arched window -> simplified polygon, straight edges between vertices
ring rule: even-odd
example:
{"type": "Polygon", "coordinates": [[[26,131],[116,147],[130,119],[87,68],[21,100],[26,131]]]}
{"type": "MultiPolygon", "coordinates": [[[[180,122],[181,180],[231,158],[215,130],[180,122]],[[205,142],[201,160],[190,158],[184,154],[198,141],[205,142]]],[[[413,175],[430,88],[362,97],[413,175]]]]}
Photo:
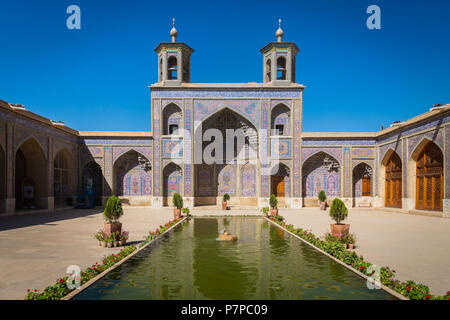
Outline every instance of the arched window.
{"type": "Polygon", "coordinates": [[[286,80],[286,59],[283,57],[279,57],[277,60],[277,80],[286,80]]]}
{"type": "Polygon", "coordinates": [[[173,56],[171,56],[168,60],[168,80],[175,80],[177,79],[178,67],[177,58],[173,56]]]}
{"type": "Polygon", "coordinates": [[[265,78],[266,76],[266,81],[264,82],[270,82],[271,80],[271,60],[269,59],[267,59],[266,64],[266,73],[265,78]]]}

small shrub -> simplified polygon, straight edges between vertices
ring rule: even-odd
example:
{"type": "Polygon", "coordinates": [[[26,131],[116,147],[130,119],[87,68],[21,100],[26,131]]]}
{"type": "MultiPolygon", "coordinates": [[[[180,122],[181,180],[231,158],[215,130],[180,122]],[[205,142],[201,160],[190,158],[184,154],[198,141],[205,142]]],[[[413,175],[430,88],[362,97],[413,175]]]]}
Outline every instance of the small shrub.
{"type": "Polygon", "coordinates": [[[348,215],[348,211],[343,201],[337,198],[335,198],[332,203],[330,209],[330,213],[329,213],[332,219],[335,220],[337,224],[340,224],[342,221],[346,219],[348,215]]]}
{"type": "Polygon", "coordinates": [[[123,209],[119,199],[114,195],[112,195],[108,200],[104,210],[104,216],[105,220],[111,223],[119,222],[120,217],[123,215],[123,209]]]}
{"type": "Polygon", "coordinates": [[[182,211],[183,214],[189,215],[190,211],[188,208],[183,208],[182,211]]]}
{"type": "Polygon", "coordinates": [[[173,206],[177,208],[178,209],[182,209],[183,207],[183,200],[180,194],[178,193],[174,193],[172,200],[173,202],[173,206]]]}
{"type": "Polygon", "coordinates": [[[319,201],[321,202],[325,202],[326,200],[326,195],[325,190],[324,192],[323,190],[319,192],[318,197],[319,201]]]}
{"type": "Polygon", "coordinates": [[[355,244],[356,240],[356,236],[353,234],[349,234],[342,237],[342,239],[343,243],[348,244],[355,244]]]}
{"type": "Polygon", "coordinates": [[[226,202],[230,200],[230,195],[227,193],[226,192],[223,196],[223,202],[226,202]]]}
{"type": "Polygon", "coordinates": [[[267,215],[269,212],[269,207],[263,207],[262,210],[263,214],[267,215]]]}
{"type": "Polygon", "coordinates": [[[270,206],[272,209],[276,209],[277,207],[278,202],[277,197],[273,194],[272,193],[269,199],[269,202],[270,206]]]}

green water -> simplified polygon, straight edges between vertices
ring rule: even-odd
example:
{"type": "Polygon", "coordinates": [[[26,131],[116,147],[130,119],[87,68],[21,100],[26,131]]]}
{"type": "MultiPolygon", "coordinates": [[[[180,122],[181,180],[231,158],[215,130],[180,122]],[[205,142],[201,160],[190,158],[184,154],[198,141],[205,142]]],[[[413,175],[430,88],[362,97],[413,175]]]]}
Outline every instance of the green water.
{"type": "Polygon", "coordinates": [[[336,262],[262,219],[254,217],[220,217],[218,218],[196,218],[176,229],[169,235],[163,237],[157,245],[150,245],[74,298],[78,299],[395,299],[383,290],[369,290],[366,286],[366,281],[336,262]],[[238,236],[238,241],[234,242],[217,241],[218,233],[224,228],[238,236]]]}

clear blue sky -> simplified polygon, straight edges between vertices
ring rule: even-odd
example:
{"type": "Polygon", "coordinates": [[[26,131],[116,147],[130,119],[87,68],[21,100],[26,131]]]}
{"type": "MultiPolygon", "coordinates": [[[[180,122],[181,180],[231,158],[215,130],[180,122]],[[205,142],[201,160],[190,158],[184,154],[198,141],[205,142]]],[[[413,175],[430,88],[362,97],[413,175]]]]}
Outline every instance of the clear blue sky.
{"type": "Polygon", "coordinates": [[[105,130],[136,131],[150,130],[150,92],[147,86],[157,81],[157,61],[154,49],[158,43],[170,41],[171,18],[175,16],[179,39],[195,49],[192,59],[192,82],[262,82],[262,58],[258,50],[275,38],[278,17],[283,18],[284,40],[295,42],[301,50],[297,58],[297,81],[307,86],[304,96],[303,131],[375,131],[395,120],[405,120],[428,110],[433,103],[450,103],[450,1],[441,0],[413,1],[350,0],[282,1],[154,1],[134,0],[100,1],[70,0],[46,1],[0,0],[0,99],[25,105],[32,111],[55,120],[64,120],[68,126],[78,130],[105,130]],[[66,29],[66,7],[75,3],[81,7],[82,29],[74,31],[66,29]],[[366,25],[366,9],[371,3],[381,7],[381,30],[367,30],[366,25]]]}

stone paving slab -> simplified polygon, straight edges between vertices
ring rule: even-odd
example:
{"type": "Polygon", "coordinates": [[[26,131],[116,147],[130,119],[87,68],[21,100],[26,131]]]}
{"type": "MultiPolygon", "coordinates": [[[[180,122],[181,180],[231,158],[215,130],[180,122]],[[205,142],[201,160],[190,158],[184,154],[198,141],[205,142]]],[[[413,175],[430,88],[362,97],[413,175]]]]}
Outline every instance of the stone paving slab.
{"type": "MultiPolygon", "coordinates": [[[[396,271],[397,279],[402,280],[413,280],[429,286],[432,294],[441,295],[450,290],[450,252],[449,248],[450,240],[450,219],[392,212],[370,209],[351,209],[348,218],[345,222],[350,224],[350,233],[354,233],[357,238],[356,254],[364,256],[365,260],[380,266],[388,266],[396,271]]],[[[334,222],[329,215],[329,211],[321,211],[317,208],[304,208],[300,209],[280,209],[278,213],[286,218],[286,222],[304,229],[311,229],[315,235],[321,237],[330,230],[330,224],[334,222]]]]}
{"type": "MultiPolygon", "coordinates": [[[[57,278],[65,275],[67,265],[78,265],[82,270],[96,262],[100,262],[105,255],[118,252],[121,248],[104,248],[99,246],[97,241],[92,237],[96,230],[102,227],[104,222],[101,210],[70,210],[48,213],[40,213],[33,215],[5,217],[0,219],[0,264],[2,272],[0,274],[0,299],[24,299],[27,289],[42,289],[55,282],[57,278]]],[[[123,229],[130,232],[129,243],[138,242],[144,239],[148,232],[173,219],[173,211],[169,209],[160,209],[136,208],[124,207],[124,214],[121,219],[123,229]]]]}

